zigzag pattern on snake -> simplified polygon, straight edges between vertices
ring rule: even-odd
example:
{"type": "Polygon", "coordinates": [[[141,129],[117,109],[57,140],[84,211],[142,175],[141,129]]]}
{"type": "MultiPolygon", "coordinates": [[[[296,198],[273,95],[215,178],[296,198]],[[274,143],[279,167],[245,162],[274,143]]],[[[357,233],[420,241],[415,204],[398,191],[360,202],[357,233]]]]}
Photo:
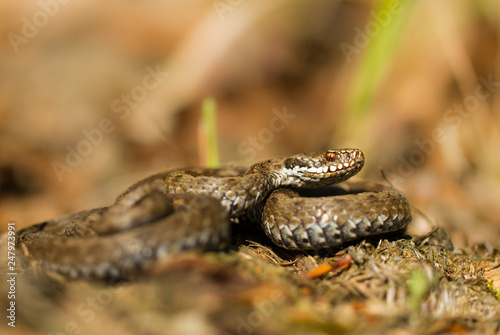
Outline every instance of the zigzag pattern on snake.
{"type": "Polygon", "coordinates": [[[372,183],[357,183],[358,193],[335,196],[323,196],[302,190],[335,184],[348,179],[359,171],[365,162],[361,151],[356,149],[339,149],[318,153],[300,154],[284,158],[272,159],[255,164],[248,169],[238,168],[216,169],[195,168],[170,171],[154,175],[138,182],[119,195],[113,205],[80,212],[31,226],[18,232],[18,243],[26,259],[33,261],[47,270],[55,271],[71,278],[119,278],[127,274],[144,272],[156,262],[167,256],[190,249],[198,249],[204,251],[225,249],[231,240],[231,221],[246,216],[260,218],[259,223],[266,234],[276,245],[289,249],[306,250],[341,246],[346,242],[370,236],[404,229],[411,220],[410,206],[404,195],[395,189],[372,183]]]}

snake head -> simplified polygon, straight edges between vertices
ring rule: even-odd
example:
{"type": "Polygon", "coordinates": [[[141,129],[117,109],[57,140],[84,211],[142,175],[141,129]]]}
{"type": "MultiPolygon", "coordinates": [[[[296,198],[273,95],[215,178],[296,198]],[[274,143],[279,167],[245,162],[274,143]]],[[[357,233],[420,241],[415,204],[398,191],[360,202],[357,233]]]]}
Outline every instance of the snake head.
{"type": "Polygon", "coordinates": [[[286,185],[296,187],[319,187],[337,183],[345,180],[356,174],[364,166],[364,157],[362,152],[357,149],[341,149],[337,150],[329,150],[325,152],[293,155],[281,161],[281,167],[275,165],[279,170],[277,177],[281,179],[282,185],[286,185]]]}

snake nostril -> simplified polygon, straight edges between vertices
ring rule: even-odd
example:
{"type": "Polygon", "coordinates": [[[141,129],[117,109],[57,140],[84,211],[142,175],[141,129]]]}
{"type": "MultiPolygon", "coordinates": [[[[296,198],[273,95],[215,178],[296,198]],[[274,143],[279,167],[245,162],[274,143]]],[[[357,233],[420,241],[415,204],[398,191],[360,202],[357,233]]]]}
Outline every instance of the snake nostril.
{"type": "Polygon", "coordinates": [[[286,159],[284,163],[286,168],[291,169],[295,167],[296,165],[295,161],[293,159],[289,158],[290,159],[286,159]]]}

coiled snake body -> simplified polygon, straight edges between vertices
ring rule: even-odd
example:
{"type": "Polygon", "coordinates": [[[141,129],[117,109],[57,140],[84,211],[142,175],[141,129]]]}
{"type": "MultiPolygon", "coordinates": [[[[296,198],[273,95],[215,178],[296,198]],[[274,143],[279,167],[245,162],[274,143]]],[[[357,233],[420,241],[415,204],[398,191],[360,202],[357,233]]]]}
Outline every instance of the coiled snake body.
{"type": "Polygon", "coordinates": [[[362,193],[326,197],[300,196],[295,188],[315,188],[342,182],[357,173],[365,163],[362,152],[356,149],[342,149],[269,160],[254,165],[247,169],[205,169],[199,168],[171,171],[151,176],[133,185],[119,196],[113,205],[80,212],[28,227],[18,232],[18,243],[26,259],[35,261],[45,269],[55,271],[72,278],[116,278],[143,271],[165,256],[188,249],[214,250],[226,248],[230,241],[230,221],[252,212],[259,218],[261,226],[269,238],[278,246],[289,249],[315,249],[340,246],[346,242],[368,236],[404,229],[411,220],[410,208],[405,196],[398,191],[376,184],[362,184],[362,193]]]}

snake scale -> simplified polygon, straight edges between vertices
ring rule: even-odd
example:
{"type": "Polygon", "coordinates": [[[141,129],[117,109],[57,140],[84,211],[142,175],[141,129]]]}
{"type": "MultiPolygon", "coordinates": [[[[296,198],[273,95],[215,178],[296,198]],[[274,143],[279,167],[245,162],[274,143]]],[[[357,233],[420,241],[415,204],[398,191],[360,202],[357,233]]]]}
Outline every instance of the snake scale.
{"type": "Polygon", "coordinates": [[[240,168],[215,169],[197,168],[168,171],[151,176],[138,182],[119,195],[113,205],[84,211],[34,225],[19,231],[16,239],[25,259],[34,262],[43,268],[73,278],[106,279],[144,272],[164,257],[189,249],[218,250],[226,248],[231,240],[231,221],[245,217],[257,217],[264,232],[277,245],[287,249],[306,250],[341,246],[346,242],[370,236],[404,229],[411,220],[410,207],[404,195],[398,191],[379,184],[361,183],[356,193],[335,196],[301,195],[297,193],[309,188],[317,188],[341,182],[356,174],[364,164],[364,154],[358,149],[339,149],[318,153],[300,154],[284,158],[272,159],[255,164],[247,170],[240,168]]]}

